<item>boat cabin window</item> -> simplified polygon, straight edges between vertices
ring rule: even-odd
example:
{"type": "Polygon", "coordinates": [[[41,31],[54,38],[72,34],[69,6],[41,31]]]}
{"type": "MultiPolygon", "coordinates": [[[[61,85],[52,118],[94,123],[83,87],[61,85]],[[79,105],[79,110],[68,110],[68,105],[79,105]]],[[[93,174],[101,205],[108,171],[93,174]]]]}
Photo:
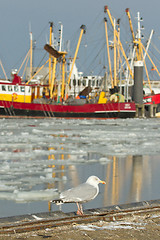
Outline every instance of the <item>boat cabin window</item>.
{"type": "Polygon", "coordinates": [[[8,91],[10,92],[14,91],[13,90],[11,85],[8,85],[8,91]]]}
{"type": "Polygon", "coordinates": [[[99,81],[97,79],[96,81],[96,85],[98,88],[99,85],[99,81]]]}
{"type": "Polygon", "coordinates": [[[78,79],[78,86],[81,86],[81,81],[82,80],[78,79]]]}
{"type": "Polygon", "coordinates": [[[83,79],[83,86],[86,86],[86,81],[87,80],[83,79]]]}
{"type": "Polygon", "coordinates": [[[23,86],[21,86],[20,89],[21,92],[24,92],[25,91],[25,87],[23,86]]]}
{"type": "Polygon", "coordinates": [[[2,85],[2,91],[6,91],[6,86],[4,85],[2,85]]]}
{"type": "Polygon", "coordinates": [[[91,86],[91,80],[88,81],[88,86],[91,86]]]}
{"type": "Polygon", "coordinates": [[[31,87],[29,86],[25,86],[24,89],[25,93],[27,94],[31,92],[31,87]]]}
{"type": "Polygon", "coordinates": [[[19,91],[18,86],[14,86],[14,92],[18,92],[19,91]]]}
{"type": "Polygon", "coordinates": [[[95,80],[92,80],[92,87],[96,86],[95,85],[95,80]]]}
{"type": "Polygon", "coordinates": [[[100,81],[99,79],[99,86],[103,85],[102,84],[102,80],[103,82],[102,78],[100,81]]]}
{"type": "Polygon", "coordinates": [[[76,79],[73,79],[73,86],[76,86],[76,79]]]}

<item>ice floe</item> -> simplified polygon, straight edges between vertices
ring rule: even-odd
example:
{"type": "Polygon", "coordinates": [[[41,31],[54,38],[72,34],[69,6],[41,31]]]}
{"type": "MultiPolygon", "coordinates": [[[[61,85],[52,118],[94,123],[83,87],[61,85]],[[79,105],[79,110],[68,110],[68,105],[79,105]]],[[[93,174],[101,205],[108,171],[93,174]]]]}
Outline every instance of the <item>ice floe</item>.
{"type": "Polygon", "coordinates": [[[0,195],[0,199],[11,200],[15,200],[17,202],[23,202],[40,201],[49,201],[58,197],[59,195],[57,191],[57,189],[45,189],[47,190],[24,191],[14,190],[14,192],[13,193],[5,192],[1,192],[0,195]]]}
{"type": "MultiPolygon", "coordinates": [[[[105,190],[112,194],[111,188],[113,184],[112,180],[117,179],[116,184],[122,178],[120,183],[121,187],[117,201],[124,202],[124,188],[131,200],[147,198],[151,199],[160,197],[159,196],[155,183],[159,182],[158,162],[154,163],[154,156],[160,155],[160,123],[159,119],[139,119],[95,120],[97,119],[88,120],[70,119],[72,120],[60,119],[40,119],[36,120],[32,119],[0,119],[0,199],[8,199],[16,201],[34,201],[48,199],[55,194],[53,188],[59,188],[59,190],[63,190],[76,184],[85,181],[89,174],[98,174],[105,178],[108,173],[114,178],[109,181],[110,186],[105,190]],[[137,176],[140,178],[142,189],[137,196],[132,195],[131,189],[135,183],[137,176]],[[152,163],[148,159],[144,165],[143,157],[139,160],[129,160],[125,166],[125,159],[129,156],[145,156],[152,156],[152,163]],[[148,169],[148,174],[146,180],[144,173],[148,169]],[[116,174],[111,173],[113,169],[116,170],[116,174]],[[132,167],[137,170],[132,173],[132,167]],[[118,158],[117,162],[114,158],[118,158]]],[[[102,202],[96,207],[102,206],[102,202]]],[[[110,203],[114,203],[110,199],[110,203]]]]}

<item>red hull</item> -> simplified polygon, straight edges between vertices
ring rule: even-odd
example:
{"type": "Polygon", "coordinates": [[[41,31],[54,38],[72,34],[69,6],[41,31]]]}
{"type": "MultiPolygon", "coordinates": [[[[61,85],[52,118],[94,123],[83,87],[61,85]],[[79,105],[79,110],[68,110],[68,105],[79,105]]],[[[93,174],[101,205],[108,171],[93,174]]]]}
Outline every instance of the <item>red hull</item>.
{"type": "Polygon", "coordinates": [[[135,115],[136,109],[135,104],[131,102],[125,103],[117,103],[95,104],[73,105],[57,105],[49,104],[27,103],[23,103],[4,101],[0,101],[0,115],[16,116],[35,117],[72,117],[83,118],[87,117],[94,118],[123,118],[134,117],[135,115]]]}
{"type": "Polygon", "coordinates": [[[143,98],[143,101],[145,105],[156,104],[160,104],[160,94],[156,94],[152,95],[146,96],[143,98]]]}
{"type": "Polygon", "coordinates": [[[160,94],[155,94],[153,95],[146,96],[143,98],[143,102],[145,106],[146,104],[146,110],[150,105],[155,104],[156,104],[156,112],[160,112],[160,94]]]}

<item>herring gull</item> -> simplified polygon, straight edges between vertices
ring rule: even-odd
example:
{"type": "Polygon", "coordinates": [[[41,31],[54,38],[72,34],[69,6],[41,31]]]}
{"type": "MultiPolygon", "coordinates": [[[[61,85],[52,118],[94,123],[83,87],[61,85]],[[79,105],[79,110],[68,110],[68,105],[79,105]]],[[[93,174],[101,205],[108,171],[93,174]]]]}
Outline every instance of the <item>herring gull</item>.
{"type": "Polygon", "coordinates": [[[99,183],[106,184],[105,181],[100,180],[98,177],[94,176],[90,176],[85,183],[79,185],[75,187],[62,192],[61,193],[59,199],[52,200],[51,202],[55,203],[58,205],[65,203],[76,203],[78,208],[77,213],[79,215],[83,215],[83,212],[82,203],[84,203],[94,199],[98,194],[99,193],[99,189],[98,185],[99,183]]]}

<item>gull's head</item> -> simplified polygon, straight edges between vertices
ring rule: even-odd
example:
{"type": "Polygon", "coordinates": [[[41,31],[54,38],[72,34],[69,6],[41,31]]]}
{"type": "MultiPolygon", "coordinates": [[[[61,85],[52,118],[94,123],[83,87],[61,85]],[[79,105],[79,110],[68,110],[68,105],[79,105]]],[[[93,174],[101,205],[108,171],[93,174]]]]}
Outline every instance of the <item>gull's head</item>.
{"type": "Polygon", "coordinates": [[[106,184],[106,182],[101,180],[96,176],[91,176],[87,179],[86,183],[87,183],[96,187],[96,185],[97,187],[99,183],[106,184]]]}

